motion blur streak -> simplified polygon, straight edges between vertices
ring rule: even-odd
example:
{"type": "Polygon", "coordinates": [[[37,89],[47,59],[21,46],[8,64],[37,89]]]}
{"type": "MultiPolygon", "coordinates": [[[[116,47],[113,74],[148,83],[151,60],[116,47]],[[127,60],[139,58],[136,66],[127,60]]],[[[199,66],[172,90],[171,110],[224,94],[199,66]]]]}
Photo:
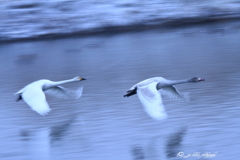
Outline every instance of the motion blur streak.
{"type": "MultiPolygon", "coordinates": [[[[1,95],[0,102],[1,106],[0,145],[0,159],[8,160],[23,159],[70,159],[103,160],[164,159],[175,158],[173,154],[181,151],[185,153],[203,152],[218,152],[216,160],[237,159],[240,146],[239,141],[240,115],[239,98],[240,78],[240,53],[240,26],[238,22],[230,23],[215,23],[203,25],[174,28],[113,35],[94,36],[83,38],[73,38],[43,41],[0,44],[0,65],[1,69],[0,90],[1,95]],[[121,97],[131,85],[149,77],[162,76],[171,79],[183,79],[193,76],[205,77],[206,82],[197,84],[186,84],[178,85],[178,89],[184,93],[190,92],[190,101],[177,101],[166,99],[164,101],[170,118],[162,123],[153,120],[146,114],[136,96],[129,98],[121,97]],[[13,94],[23,86],[35,80],[44,78],[58,81],[78,74],[87,78],[87,81],[83,81],[84,89],[82,98],[78,100],[73,100],[60,101],[50,97],[48,101],[54,111],[44,118],[31,110],[25,103],[21,102],[16,103],[13,94]],[[179,138],[174,138],[168,135],[179,135],[179,138]]],[[[69,88],[74,88],[76,84],[65,84],[69,88]]]]}
{"type": "Polygon", "coordinates": [[[67,0],[43,0],[39,1],[29,0],[0,0],[0,41],[8,41],[26,39],[33,39],[55,37],[70,35],[82,35],[103,32],[127,30],[135,30],[141,28],[147,28],[151,26],[167,24],[176,25],[180,24],[201,22],[213,20],[230,19],[240,18],[240,0],[153,0],[149,1],[137,0],[100,0],[83,0],[79,1],[67,0]]]}

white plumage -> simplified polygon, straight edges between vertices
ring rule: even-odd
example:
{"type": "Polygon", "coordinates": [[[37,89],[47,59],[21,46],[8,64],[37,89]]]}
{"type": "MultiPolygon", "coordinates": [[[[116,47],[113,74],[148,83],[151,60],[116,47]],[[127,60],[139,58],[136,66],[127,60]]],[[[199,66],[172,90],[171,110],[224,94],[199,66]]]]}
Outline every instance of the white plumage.
{"type": "Polygon", "coordinates": [[[168,80],[162,77],[155,77],[153,78],[147,79],[138,83],[129,89],[124,97],[128,97],[132,95],[137,94],[139,99],[148,115],[154,119],[158,120],[162,120],[168,118],[168,116],[165,110],[164,106],[162,102],[161,94],[164,95],[168,96],[168,97],[177,99],[182,98],[182,96],[173,85],[176,84],[192,82],[197,82],[204,81],[204,79],[195,77],[190,79],[173,81],[172,80],[168,80]],[[161,91],[159,93],[158,89],[159,90],[161,91]]]}
{"type": "Polygon", "coordinates": [[[153,82],[145,85],[139,85],[138,87],[137,94],[140,101],[143,105],[145,110],[152,118],[157,119],[165,119],[168,117],[166,112],[165,111],[164,105],[163,105],[161,96],[158,92],[156,88],[157,82],[153,82]]]}
{"type": "Polygon", "coordinates": [[[41,115],[47,115],[51,110],[46,100],[45,93],[46,93],[53,96],[61,98],[74,98],[76,99],[81,97],[82,93],[83,87],[79,87],[77,90],[73,91],[60,86],[59,85],[66,83],[85,80],[84,78],[79,77],[75,77],[75,78],[68,80],[61,81],[55,82],[48,80],[44,80],[46,79],[36,81],[29,84],[15,94],[19,94],[19,97],[17,101],[22,99],[35,111],[41,115]]]}

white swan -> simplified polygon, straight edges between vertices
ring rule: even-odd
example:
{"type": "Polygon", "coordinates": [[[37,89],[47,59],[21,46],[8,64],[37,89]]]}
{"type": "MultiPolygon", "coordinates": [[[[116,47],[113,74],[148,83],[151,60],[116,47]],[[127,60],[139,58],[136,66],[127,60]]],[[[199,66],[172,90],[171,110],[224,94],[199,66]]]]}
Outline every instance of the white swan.
{"type": "Polygon", "coordinates": [[[86,80],[86,79],[80,77],[76,77],[72,79],[55,82],[48,80],[44,79],[33,82],[29,84],[14,94],[18,94],[19,96],[17,100],[18,101],[22,99],[35,111],[41,115],[47,115],[51,110],[46,100],[45,93],[58,97],[63,98],[73,98],[77,99],[81,96],[83,87],[80,87],[78,90],[74,91],[65,88],[60,86],[59,85],[71,82],[86,80]]]}
{"type": "Polygon", "coordinates": [[[166,95],[169,97],[183,98],[182,97],[181,95],[173,85],[177,84],[186,83],[190,83],[204,81],[204,79],[196,77],[190,78],[192,79],[180,80],[168,80],[162,77],[155,77],[153,78],[147,79],[138,83],[132,87],[128,90],[124,97],[128,97],[137,93],[139,99],[143,105],[147,114],[153,118],[154,119],[159,120],[166,119],[168,116],[165,110],[164,106],[162,102],[161,94],[166,95]],[[158,90],[162,91],[159,94],[158,90]]]}

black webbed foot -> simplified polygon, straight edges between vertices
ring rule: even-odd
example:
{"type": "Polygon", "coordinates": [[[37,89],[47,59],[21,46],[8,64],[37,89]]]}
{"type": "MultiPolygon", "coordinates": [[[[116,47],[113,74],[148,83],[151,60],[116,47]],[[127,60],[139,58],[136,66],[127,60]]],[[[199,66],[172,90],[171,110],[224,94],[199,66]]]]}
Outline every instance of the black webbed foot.
{"type": "Polygon", "coordinates": [[[17,102],[21,100],[22,100],[22,96],[20,94],[18,98],[16,101],[17,102]]]}
{"type": "Polygon", "coordinates": [[[132,90],[128,90],[127,92],[128,93],[124,95],[124,97],[128,97],[133,95],[137,93],[137,86],[136,88],[132,90]]]}

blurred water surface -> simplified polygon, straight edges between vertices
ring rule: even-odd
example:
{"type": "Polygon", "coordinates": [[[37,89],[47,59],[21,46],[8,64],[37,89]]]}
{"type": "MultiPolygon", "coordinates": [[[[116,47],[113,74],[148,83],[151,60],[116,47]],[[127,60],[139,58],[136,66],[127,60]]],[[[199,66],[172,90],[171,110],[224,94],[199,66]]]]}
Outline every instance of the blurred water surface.
{"type": "Polygon", "coordinates": [[[79,1],[67,0],[43,0],[39,1],[29,0],[0,0],[0,41],[7,41],[23,39],[36,39],[40,37],[46,38],[60,36],[75,34],[86,34],[99,32],[103,32],[110,29],[115,30],[129,30],[135,27],[139,28],[154,25],[162,25],[168,23],[175,25],[179,24],[201,22],[212,20],[220,20],[225,19],[240,18],[240,0],[175,0],[153,0],[149,1],[137,0],[117,0],[113,1],[109,0],[83,0],[79,1]]]}
{"type": "MultiPolygon", "coordinates": [[[[9,160],[36,160],[84,159],[89,160],[134,160],[145,159],[149,160],[182,159],[175,156],[181,151],[187,154],[211,152],[216,154],[215,160],[238,159],[240,146],[239,137],[240,108],[239,104],[240,72],[239,68],[240,32],[239,27],[228,29],[231,24],[211,24],[203,26],[195,26],[165,30],[159,30],[111,35],[96,36],[81,38],[73,38],[43,41],[2,44],[0,48],[0,76],[1,109],[0,120],[0,159],[9,160]],[[156,76],[160,76],[170,79],[183,79],[198,76],[207,80],[205,82],[194,84],[184,84],[176,86],[181,92],[190,94],[190,101],[179,101],[164,99],[164,103],[170,118],[163,122],[151,119],[144,111],[136,96],[122,98],[125,91],[139,81],[156,76]],[[84,84],[83,96],[77,100],[63,100],[47,96],[48,102],[52,109],[48,116],[43,117],[34,112],[23,102],[15,102],[16,98],[13,94],[27,84],[38,79],[48,79],[56,81],[72,78],[76,76],[83,76],[87,81],[63,85],[73,89],[84,84]]],[[[187,160],[204,159],[208,158],[188,157],[187,160]]]]}

